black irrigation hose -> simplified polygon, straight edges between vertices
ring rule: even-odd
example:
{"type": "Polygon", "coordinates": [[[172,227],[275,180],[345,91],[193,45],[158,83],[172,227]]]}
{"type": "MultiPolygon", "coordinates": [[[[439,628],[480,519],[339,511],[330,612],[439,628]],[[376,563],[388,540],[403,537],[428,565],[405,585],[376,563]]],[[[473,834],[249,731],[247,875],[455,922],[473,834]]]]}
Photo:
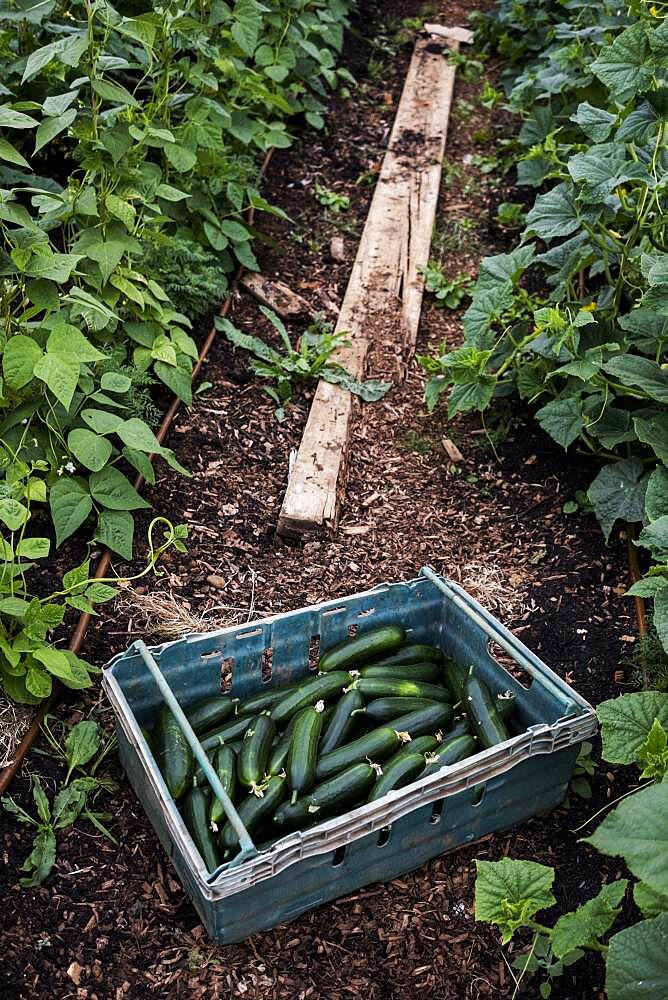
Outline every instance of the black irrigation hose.
{"type": "MultiPolygon", "coordinates": [[[[30,726],[21,740],[12,762],[0,771],[0,793],[5,793],[38,735],[42,723],[47,714],[58,704],[63,692],[63,686],[55,680],[50,696],[40,704],[30,726]]],[[[80,615],[68,648],[74,653],[78,653],[84,639],[92,617],[85,612],[80,615]]],[[[174,396],[172,401],[164,416],[156,436],[159,442],[163,443],[181,403],[179,396],[174,396]]],[[[200,350],[197,362],[192,373],[193,382],[198,378],[203,364],[217,335],[217,330],[214,322],[200,350]]],[[[245,268],[240,265],[234,277],[227,297],[217,315],[223,317],[228,313],[245,268]]],[[[109,549],[105,549],[96,568],[94,577],[98,579],[106,576],[111,562],[111,553],[109,549]]],[[[268,150],[263,160],[260,171],[260,178],[265,176],[274,152],[273,148],[268,150]]],[[[144,482],[144,477],[138,473],[134,483],[135,489],[140,489],[144,482]]],[[[255,212],[251,206],[247,212],[248,225],[252,225],[255,212]]],[[[153,461],[156,455],[150,455],[148,460],[153,461]]]]}

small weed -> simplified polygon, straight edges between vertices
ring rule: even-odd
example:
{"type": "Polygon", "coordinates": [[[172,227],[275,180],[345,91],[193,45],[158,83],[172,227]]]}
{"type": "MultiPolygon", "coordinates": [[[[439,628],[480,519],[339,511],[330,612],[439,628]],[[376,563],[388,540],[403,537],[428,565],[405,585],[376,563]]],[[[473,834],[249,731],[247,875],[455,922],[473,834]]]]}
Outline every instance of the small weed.
{"type": "Polygon", "coordinates": [[[293,391],[300,383],[322,379],[342,386],[366,401],[374,401],[383,397],[391,387],[391,383],[371,379],[364,382],[358,381],[331,357],[335,350],[350,343],[345,332],[333,333],[332,325],[319,315],[300,338],[298,348],[294,348],[284,325],[278,316],[266,307],[260,306],[261,311],[270,322],[279,335],[283,349],[277,350],[258,337],[246,334],[239,330],[226,318],[217,317],[215,322],[218,329],[222,331],[234,346],[249,352],[253,356],[249,366],[255,374],[271,381],[271,385],[263,387],[265,392],[276,404],[275,416],[281,422],[285,417],[285,407],[292,399],[293,391]]]}
{"type": "Polygon", "coordinates": [[[498,222],[503,228],[516,229],[523,226],[526,218],[524,208],[522,204],[517,202],[503,202],[498,205],[496,216],[498,222]]]}
{"type": "Polygon", "coordinates": [[[83,720],[70,728],[49,714],[44,720],[42,731],[50,749],[42,752],[60,761],[67,769],[64,779],[59,783],[53,801],[49,801],[38,776],[34,774],[32,790],[36,814],[31,815],[8,796],[2,797],[1,802],[5,810],[13,814],[19,822],[33,828],[35,832],[32,849],[20,869],[28,875],[20,880],[20,885],[27,888],[38,886],[48,877],[56,861],[57,851],[57,831],[67,829],[80,818],[88,820],[95,828],[112,842],[118,843],[104,824],[112,818],[111,814],[93,811],[93,802],[100,791],[115,791],[116,785],[111,779],[96,777],[97,769],[116,748],[116,736],[112,735],[103,739],[97,723],[91,720],[83,720]],[[74,772],[82,772],[71,781],[74,772]]]}
{"type": "Polygon", "coordinates": [[[474,103],[464,98],[459,98],[455,103],[453,109],[454,114],[457,118],[464,119],[471,117],[476,112],[476,107],[474,103]]]}
{"type": "Polygon", "coordinates": [[[355,186],[372,186],[375,184],[378,177],[378,172],[370,169],[369,169],[359,174],[359,175],[355,181],[355,186]]]}
{"type": "Polygon", "coordinates": [[[321,185],[316,183],[315,188],[316,196],[320,204],[335,214],[348,209],[350,201],[348,196],[340,195],[321,185]]]}
{"type": "Polygon", "coordinates": [[[578,512],[587,513],[593,513],[593,508],[585,491],[579,490],[575,493],[574,499],[565,502],[562,508],[562,512],[567,515],[571,515],[578,512]]]}
{"type": "Polygon", "coordinates": [[[433,448],[432,442],[422,436],[416,430],[409,430],[400,443],[400,447],[402,451],[416,453],[421,455],[425,455],[431,452],[433,448]]]}
{"type": "Polygon", "coordinates": [[[461,273],[451,279],[444,275],[441,265],[431,262],[421,272],[425,279],[425,289],[436,297],[437,304],[442,305],[449,309],[457,309],[468,295],[472,280],[468,275],[461,273]]]}
{"type": "Polygon", "coordinates": [[[491,137],[490,129],[485,128],[481,128],[473,131],[472,136],[473,141],[478,144],[485,144],[489,142],[491,137]]]}
{"type": "Polygon", "coordinates": [[[497,89],[487,81],[482,89],[480,96],[480,101],[483,106],[488,109],[492,109],[498,106],[503,101],[504,97],[503,93],[497,89]]]}
{"type": "Polygon", "coordinates": [[[498,157],[493,155],[473,154],[470,163],[475,167],[485,176],[495,172],[505,172],[502,162],[498,157]]]}
{"type": "Polygon", "coordinates": [[[465,81],[470,82],[478,79],[484,69],[483,62],[478,58],[474,58],[463,52],[451,52],[447,53],[447,61],[456,67],[459,73],[465,81]]]}

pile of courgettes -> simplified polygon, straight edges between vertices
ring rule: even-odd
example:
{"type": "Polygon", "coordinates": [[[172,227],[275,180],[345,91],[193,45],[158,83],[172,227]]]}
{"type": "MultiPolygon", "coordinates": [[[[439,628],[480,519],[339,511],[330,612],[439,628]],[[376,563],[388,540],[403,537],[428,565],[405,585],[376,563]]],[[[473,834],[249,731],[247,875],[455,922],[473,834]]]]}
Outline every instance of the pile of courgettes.
{"type": "MultiPolygon", "coordinates": [[[[363,802],[377,800],[388,793],[509,738],[508,724],[514,710],[514,696],[508,693],[495,695],[471,668],[457,664],[432,645],[407,644],[405,629],[392,625],[363,632],[325,651],[311,675],[290,686],[274,687],[240,701],[226,694],[207,698],[188,707],[185,713],[252,838],[263,845],[292,830],[302,830],[324,818],[336,816],[363,802]]],[[[239,851],[237,835],[200,769],[196,769],[192,752],[170,710],[164,706],[154,731],[147,735],[156,763],[210,872],[239,851]]]]}

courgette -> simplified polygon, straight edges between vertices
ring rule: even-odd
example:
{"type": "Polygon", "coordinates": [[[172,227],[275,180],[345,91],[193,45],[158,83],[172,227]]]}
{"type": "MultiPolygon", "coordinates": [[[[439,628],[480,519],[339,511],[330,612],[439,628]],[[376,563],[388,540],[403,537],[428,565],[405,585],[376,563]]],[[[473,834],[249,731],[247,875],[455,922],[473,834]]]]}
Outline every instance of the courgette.
{"type": "Polygon", "coordinates": [[[314,784],[318,748],[322,727],[322,718],[323,704],[319,703],[314,707],[308,707],[300,711],[296,718],[289,749],[286,768],[288,784],[291,790],[293,802],[301,795],[308,791],[314,784]]]}
{"type": "Polygon", "coordinates": [[[498,694],[495,700],[496,709],[503,722],[507,724],[515,712],[517,701],[515,694],[510,691],[506,691],[498,694]]]}
{"type": "Polygon", "coordinates": [[[510,735],[494,704],[494,700],[489,689],[485,683],[472,675],[468,676],[465,686],[465,699],[464,704],[471,727],[483,748],[488,748],[509,739],[510,735]]]}
{"type": "Polygon", "coordinates": [[[321,700],[330,698],[342,691],[352,680],[351,674],[343,671],[335,671],[326,675],[313,677],[301,685],[272,707],[271,716],[278,727],[286,724],[300,710],[321,700]]]}
{"type": "MultiPolygon", "coordinates": [[[[270,778],[263,788],[260,796],[250,793],[239,806],[237,811],[247,830],[251,836],[262,827],[264,823],[272,817],[276,810],[287,794],[287,782],[285,776],[275,776],[270,778]]],[[[221,844],[226,853],[235,850],[239,845],[237,834],[229,819],[223,828],[221,835],[221,844]]]]}
{"type": "Polygon", "coordinates": [[[163,706],[155,734],[153,752],[155,760],[163,776],[169,792],[175,801],[181,798],[192,784],[191,780],[194,768],[194,758],[190,747],[175,717],[167,706],[163,706]]]}
{"type": "Polygon", "coordinates": [[[294,803],[286,802],[281,805],[274,814],[274,823],[283,829],[300,829],[322,817],[343,812],[347,808],[364,799],[376,778],[376,768],[370,764],[361,762],[351,766],[342,772],[318,784],[308,795],[294,803]]]}
{"type": "Polygon", "coordinates": [[[206,734],[200,738],[201,745],[206,752],[214,749],[218,746],[227,743],[233,743],[243,736],[253,721],[253,717],[240,717],[232,720],[222,727],[209,734],[206,734]]]}
{"type": "Polygon", "coordinates": [[[445,766],[451,765],[470,756],[476,752],[478,745],[477,740],[472,735],[461,735],[443,742],[441,746],[431,754],[427,755],[425,766],[421,776],[431,774],[445,766]]]}
{"type": "MultiPolygon", "coordinates": [[[[237,784],[236,774],[237,768],[237,757],[230,745],[223,745],[217,749],[212,762],[217,775],[224,789],[233,802],[235,797],[237,784]]],[[[209,823],[215,830],[220,825],[226,815],[222,804],[212,792],[209,810],[209,823]]]]}
{"type": "Polygon", "coordinates": [[[447,660],[443,669],[443,677],[445,685],[451,690],[456,702],[461,702],[463,706],[465,696],[464,691],[466,680],[469,674],[469,668],[463,666],[451,660],[447,660]]]}
{"type": "Polygon", "coordinates": [[[265,775],[269,757],[276,733],[276,724],[267,714],[261,714],[252,719],[250,727],[246,730],[238,760],[237,774],[240,784],[256,793],[265,775]]]}
{"type": "Polygon", "coordinates": [[[411,712],[392,720],[390,725],[401,733],[408,733],[411,739],[424,734],[432,734],[445,730],[452,720],[453,716],[453,711],[449,704],[439,703],[423,709],[411,712]]]}
{"type": "Polygon", "coordinates": [[[186,794],[182,810],[183,817],[187,827],[197,847],[208,872],[213,872],[220,864],[219,852],[216,839],[209,825],[209,806],[208,797],[202,788],[191,787],[186,794]]]}
{"type": "Polygon", "coordinates": [[[290,691],[294,689],[294,685],[290,685],[281,688],[277,687],[267,691],[257,693],[239,702],[237,710],[237,715],[242,716],[252,715],[254,716],[270,708],[279,701],[281,701],[290,691]]]}
{"type": "Polygon", "coordinates": [[[422,754],[414,753],[409,753],[396,760],[391,764],[385,764],[368,798],[369,802],[376,800],[393,790],[402,788],[416,778],[424,770],[425,758],[422,754]]]}
{"type": "Polygon", "coordinates": [[[427,662],[380,664],[374,663],[361,667],[359,672],[361,677],[379,677],[418,681],[435,681],[439,679],[441,672],[440,664],[427,662]]]}
{"type": "Polygon", "coordinates": [[[397,750],[400,743],[405,740],[394,728],[386,727],[380,727],[361,737],[332,751],[321,756],[317,762],[316,771],[316,781],[322,781],[344,770],[353,764],[366,760],[378,762],[383,760],[397,750]]]}
{"type": "Polygon", "coordinates": [[[429,707],[439,703],[430,700],[411,697],[385,697],[372,700],[365,707],[359,711],[374,721],[389,721],[409,712],[429,707]]]}
{"type": "Polygon", "coordinates": [[[195,733],[201,733],[223,724],[232,715],[237,702],[228,696],[219,695],[201,699],[186,709],[186,715],[195,733]]]}
{"type": "Polygon", "coordinates": [[[428,662],[439,664],[443,662],[444,656],[441,650],[433,646],[426,644],[411,644],[402,646],[393,653],[378,660],[373,665],[378,666],[416,664],[424,664],[428,662]]]}
{"type": "Polygon", "coordinates": [[[397,649],[406,638],[405,630],[401,626],[389,625],[360,633],[337,644],[326,651],[320,658],[318,664],[319,671],[326,672],[343,669],[363,663],[383,655],[388,655],[397,649]]]}
{"type": "Polygon", "coordinates": [[[399,759],[409,754],[415,753],[424,756],[429,753],[435,751],[440,745],[440,741],[436,736],[428,735],[423,735],[402,745],[395,753],[384,762],[383,769],[391,766],[399,759]]]}
{"type": "Polygon", "coordinates": [[[360,692],[354,689],[344,694],[335,705],[332,715],[323,732],[318,751],[320,755],[331,752],[349,740],[354,730],[356,723],[354,713],[364,707],[364,698],[360,692]]]}
{"type": "Polygon", "coordinates": [[[353,687],[358,690],[367,698],[396,697],[411,697],[435,701],[448,702],[452,699],[450,693],[444,686],[421,682],[375,676],[377,677],[359,677],[353,682],[353,687]]]}
{"type": "Polygon", "coordinates": [[[267,775],[278,775],[283,771],[286,764],[291,740],[292,732],[298,716],[294,715],[290,721],[281,736],[275,741],[271,750],[267,767],[267,775]]]}

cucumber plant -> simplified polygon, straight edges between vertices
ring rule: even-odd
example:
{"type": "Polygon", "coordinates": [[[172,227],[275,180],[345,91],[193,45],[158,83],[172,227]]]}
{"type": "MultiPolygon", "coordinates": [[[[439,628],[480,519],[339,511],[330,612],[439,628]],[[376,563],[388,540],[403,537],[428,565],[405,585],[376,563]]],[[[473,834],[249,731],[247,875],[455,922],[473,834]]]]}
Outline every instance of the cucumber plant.
{"type": "Polygon", "coordinates": [[[539,426],[565,449],[576,448],[599,465],[587,495],[607,541],[618,521],[642,524],[637,542],[655,565],[628,593],[654,599],[654,624],[668,651],[668,297],[668,241],[664,203],[668,179],[668,105],[666,101],[666,6],[633,2],[625,9],[607,1],[564,6],[550,0],[529,6],[502,0],[496,11],[476,19],[480,34],[516,65],[505,78],[509,108],[523,116],[517,161],[517,183],[539,190],[518,245],[509,252],[484,259],[463,321],[464,341],[461,347],[418,359],[429,375],[424,396],[430,412],[447,390],[449,415],[492,408],[514,393],[534,410],[539,426]],[[527,277],[538,292],[527,291],[527,277]]]}
{"type": "Polygon", "coordinates": [[[630,882],[626,877],[604,884],[596,896],[549,924],[537,921],[535,915],[557,903],[552,891],[555,869],[532,861],[506,858],[496,862],[476,860],[475,918],[499,927],[505,944],[519,932],[531,932],[531,946],[512,963],[521,976],[543,974],[539,995],[549,997],[553,980],[589,952],[599,953],[606,961],[606,995],[611,1000],[653,1000],[659,983],[668,981],[668,957],[664,946],[668,929],[668,853],[662,849],[668,824],[668,694],[650,691],[619,696],[599,704],[597,712],[602,729],[602,758],[610,763],[636,765],[643,783],[625,795],[585,841],[605,855],[622,858],[633,877],[633,899],[644,919],[607,937],[618,916],[630,882]]]}

